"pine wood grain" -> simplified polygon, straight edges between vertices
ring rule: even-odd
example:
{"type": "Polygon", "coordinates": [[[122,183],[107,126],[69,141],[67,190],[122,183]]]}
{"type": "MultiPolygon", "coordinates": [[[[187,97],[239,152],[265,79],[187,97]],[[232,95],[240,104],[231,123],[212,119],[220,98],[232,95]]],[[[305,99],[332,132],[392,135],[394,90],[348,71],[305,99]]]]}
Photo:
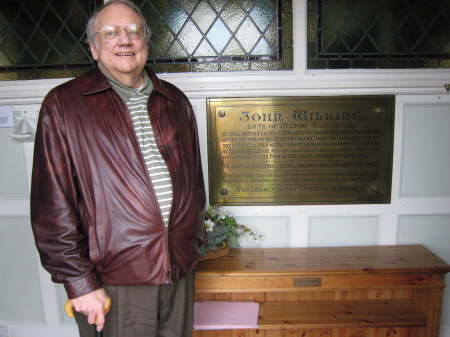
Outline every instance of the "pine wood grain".
{"type": "Polygon", "coordinates": [[[261,329],[265,329],[282,328],[288,326],[291,328],[319,328],[330,327],[334,328],[355,327],[385,327],[390,326],[401,327],[405,326],[410,327],[422,327],[426,326],[426,316],[418,307],[415,303],[410,300],[354,300],[352,301],[317,301],[295,302],[266,302],[261,304],[259,313],[258,324],[261,329]]]}
{"type": "Polygon", "coordinates": [[[196,300],[237,301],[254,301],[260,303],[259,323],[261,329],[235,330],[195,331],[193,337],[349,337],[380,337],[385,336],[408,337],[438,337],[445,273],[450,272],[450,266],[426,248],[419,245],[397,246],[251,249],[232,249],[229,256],[198,263],[196,278],[196,300]]]}
{"type": "Polygon", "coordinates": [[[422,245],[401,245],[397,246],[340,247],[295,248],[232,249],[230,255],[217,259],[199,262],[197,272],[201,275],[222,273],[232,275],[269,273],[286,274],[292,273],[308,275],[317,273],[338,275],[351,272],[356,274],[423,273],[445,273],[450,271],[450,266],[422,245]]]}

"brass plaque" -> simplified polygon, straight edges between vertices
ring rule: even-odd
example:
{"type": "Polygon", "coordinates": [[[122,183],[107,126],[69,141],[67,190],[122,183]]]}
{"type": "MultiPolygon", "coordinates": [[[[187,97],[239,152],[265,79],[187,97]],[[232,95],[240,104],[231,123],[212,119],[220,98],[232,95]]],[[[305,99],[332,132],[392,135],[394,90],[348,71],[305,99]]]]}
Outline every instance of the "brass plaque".
{"type": "Polygon", "coordinates": [[[295,278],[294,281],[294,287],[318,287],[322,286],[322,279],[320,278],[295,278]]]}
{"type": "Polygon", "coordinates": [[[339,96],[335,97],[288,97],[208,99],[208,138],[210,203],[226,205],[335,204],[390,203],[391,190],[394,107],[395,96],[339,96]]]}

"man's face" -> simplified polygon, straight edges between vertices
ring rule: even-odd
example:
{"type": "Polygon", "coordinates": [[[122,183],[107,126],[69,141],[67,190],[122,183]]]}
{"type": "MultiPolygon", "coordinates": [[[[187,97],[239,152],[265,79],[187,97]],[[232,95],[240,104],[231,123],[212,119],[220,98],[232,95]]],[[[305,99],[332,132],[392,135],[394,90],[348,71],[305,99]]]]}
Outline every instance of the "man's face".
{"type": "MultiPolygon", "coordinates": [[[[131,39],[127,34],[125,30],[122,30],[114,41],[105,41],[103,34],[96,34],[96,45],[91,44],[90,47],[94,59],[98,61],[99,67],[109,75],[123,84],[130,86],[130,80],[140,78],[148,56],[148,48],[145,37],[137,39],[131,39]]],[[[123,4],[118,3],[109,5],[99,13],[95,25],[95,32],[100,31],[103,27],[112,25],[117,26],[125,26],[131,24],[140,24],[142,23],[138,14],[131,8],[123,4]]]]}

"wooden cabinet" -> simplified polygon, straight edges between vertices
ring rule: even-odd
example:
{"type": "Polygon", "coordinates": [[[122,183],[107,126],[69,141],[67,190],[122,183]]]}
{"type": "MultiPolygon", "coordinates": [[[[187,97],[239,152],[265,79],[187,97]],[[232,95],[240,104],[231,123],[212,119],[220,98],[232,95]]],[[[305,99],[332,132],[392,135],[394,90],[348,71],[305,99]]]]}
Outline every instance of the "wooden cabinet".
{"type": "Polygon", "coordinates": [[[196,301],[252,301],[260,303],[258,329],[234,330],[195,331],[193,336],[236,337],[372,337],[388,336],[393,337],[438,337],[445,275],[450,270],[450,266],[424,247],[419,245],[397,246],[346,247],[250,249],[232,249],[230,256],[199,262],[196,280],[196,301]]]}

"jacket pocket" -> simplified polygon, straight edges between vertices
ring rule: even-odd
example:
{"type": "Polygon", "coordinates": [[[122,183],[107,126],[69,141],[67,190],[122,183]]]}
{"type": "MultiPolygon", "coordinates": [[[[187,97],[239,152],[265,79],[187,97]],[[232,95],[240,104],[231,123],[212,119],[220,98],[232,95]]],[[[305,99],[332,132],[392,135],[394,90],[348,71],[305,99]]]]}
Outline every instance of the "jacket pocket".
{"type": "Polygon", "coordinates": [[[91,262],[95,264],[98,268],[100,264],[100,251],[99,253],[100,246],[98,240],[97,226],[93,223],[90,222],[88,227],[89,231],[88,239],[89,255],[91,262]]]}

